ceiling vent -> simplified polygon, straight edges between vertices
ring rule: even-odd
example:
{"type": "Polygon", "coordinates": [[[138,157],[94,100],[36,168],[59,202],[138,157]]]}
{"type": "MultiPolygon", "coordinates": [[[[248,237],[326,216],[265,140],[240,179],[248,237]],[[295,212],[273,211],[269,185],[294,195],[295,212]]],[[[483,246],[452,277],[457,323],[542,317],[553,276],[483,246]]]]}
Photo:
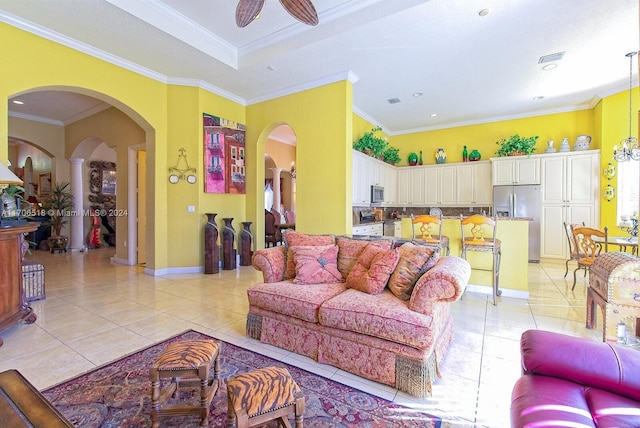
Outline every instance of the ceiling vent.
{"type": "Polygon", "coordinates": [[[565,53],[566,52],[557,52],[559,53],[555,53],[543,56],[540,57],[538,63],[541,64],[562,60],[565,53]]]}
{"type": "Polygon", "coordinates": [[[394,104],[399,103],[402,101],[398,98],[391,98],[393,99],[389,99],[386,101],[390,104],[394,104]]]}

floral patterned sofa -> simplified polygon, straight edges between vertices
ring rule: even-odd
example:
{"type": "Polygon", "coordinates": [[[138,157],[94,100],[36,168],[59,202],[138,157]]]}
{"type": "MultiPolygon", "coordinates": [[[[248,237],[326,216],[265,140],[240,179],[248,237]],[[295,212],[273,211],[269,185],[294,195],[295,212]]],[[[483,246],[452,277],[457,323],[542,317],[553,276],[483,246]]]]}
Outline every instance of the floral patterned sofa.
{"type": "Polygon", "coordinates": [[[443,359],[453,336],[453,324],[449,305],[460,298],[469,280],[470,268],[468,262],[458,257],[442,257],[432,248],[409,242],[401,244],[390,239],[358,240],[343,236],[323,235],[308,235],[288,230],[284,237],[286,245],[258,250],[253,254],[252,265],[263,273],[263,281],[248,288],[249,311],[247,319],[247,335],[263,342],[303,355],[374,381],[389,385],[415,396],[426,397],[430,395],[432,383],[439,374],[438,366],[443,359]]]}

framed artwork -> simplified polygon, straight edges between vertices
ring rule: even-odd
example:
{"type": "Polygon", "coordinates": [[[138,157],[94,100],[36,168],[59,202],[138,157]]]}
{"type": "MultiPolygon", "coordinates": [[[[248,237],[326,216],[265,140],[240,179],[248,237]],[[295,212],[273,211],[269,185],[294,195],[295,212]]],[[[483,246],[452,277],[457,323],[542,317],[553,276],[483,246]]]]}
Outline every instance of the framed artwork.
{"type": "Polygon", "coordinates": [[[102,169],[101,184],[101,194],[116,195],[116,173],[115,169],[102,169]]]}
{"type": "Polygon", "coordinates": [[[204,170],[204,192],[209,193],[219,193],[246,194],[245,177],[246,170],[245,157],[245,137],[246,127],[242,124],[204,113],[203,118],[204,170]]]}
{"type": "Polygon", "coordinates": [[[49,195],[51,192],[51,173],[49,172],[50,173],[41,174],[39,175],[38,186],[39,191],[39,195],[44,196],[49,195]]]}

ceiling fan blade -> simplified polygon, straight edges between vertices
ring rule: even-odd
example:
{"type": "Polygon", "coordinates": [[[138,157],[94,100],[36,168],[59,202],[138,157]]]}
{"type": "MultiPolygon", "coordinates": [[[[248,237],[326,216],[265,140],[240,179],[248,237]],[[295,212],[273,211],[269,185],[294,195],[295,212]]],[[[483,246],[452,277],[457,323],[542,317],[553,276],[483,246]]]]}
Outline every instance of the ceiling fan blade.
{"type": "Polygon", "coordinates": [[[265,0],[239,0],[236,10],[236,23],[238,27],[245,27],[252,22],[253,22],[260,12],[264,4],[265,0]]]}
{"type": "Polygon", "coordinates": [[[283,6],[293,17],[306,24],[314,26],[319,22],[316,10],[310,0],[279,0],[283,6]]]}

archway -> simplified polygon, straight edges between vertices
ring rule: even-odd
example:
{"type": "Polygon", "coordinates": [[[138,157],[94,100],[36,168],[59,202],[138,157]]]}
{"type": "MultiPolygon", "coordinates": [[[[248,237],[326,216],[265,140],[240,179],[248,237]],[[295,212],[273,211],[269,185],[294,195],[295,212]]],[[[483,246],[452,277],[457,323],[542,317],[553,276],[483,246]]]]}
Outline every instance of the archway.
{"type": "MultiPolygon", "coordinates": [[[[133,141],[119,142],[117,138],[112,138],[110,145],[116,145],[119,174],[126,174],[125,186],[119,187],[118,202],[119,212],[128,212],[128,194],[133,185],[135,190],[136,177],[130,177],[129,161],[127,148],[134,145],[146,147],[155,145],[155,131],[143,117],[128,106],[106,94],[84,88],[65,86],[49,86],[29,89],[12,95],[9,101],[31,95],[46,96],[52,104],[62,104],[81,95],[104,103],[103,107],[87,112],[67,123],[58,124],[65,131],[84,121],[97,120],[102,119],[108,121],[115,115],[125,119],[138,126],[140,136],[133,141]]],[[[58,180],[70,181],[70,174],[76,166],[69,164],[69,160],[88,159],[92,151],[101,140],[98,136],[94,142],[91,138],[80,141],[67,136],[53,140],[36,136],[44,141],[44,149],[52,153],[56,162],[53,168],[58,180]]],[[[138,236],[135,230],[137,226],[136,218],[132,216],[123,216],[117,219],[119,228],[125,233],[119,238],[114,262],[126,264],[135,264],[136,260],[132,259],[127,247],[127,236],[138,236]]],[[[10,107],[8,133],[11,138],[20,138],[29,133],[24,126],[25,121],[39,121],[30,115],[28,119],[12,117],[12,112],[10,107]]],[[[148,231],[145,235],[147,240],[152,239],[153,235],[154,223],[152,218],[148,224],[148,231]]],[[[148,192],[144,205],[153,205],[154,192],[148,192]]],[[[99,128],[106,132],[117,127],[104,122],[99,128]]],[[[154,168],[148,168],[146,180],[153,182],[154,168]]],[[[153,257],[154,246],[152,242],[144,246],[150,249],[149,259],[153,257]]]]}

